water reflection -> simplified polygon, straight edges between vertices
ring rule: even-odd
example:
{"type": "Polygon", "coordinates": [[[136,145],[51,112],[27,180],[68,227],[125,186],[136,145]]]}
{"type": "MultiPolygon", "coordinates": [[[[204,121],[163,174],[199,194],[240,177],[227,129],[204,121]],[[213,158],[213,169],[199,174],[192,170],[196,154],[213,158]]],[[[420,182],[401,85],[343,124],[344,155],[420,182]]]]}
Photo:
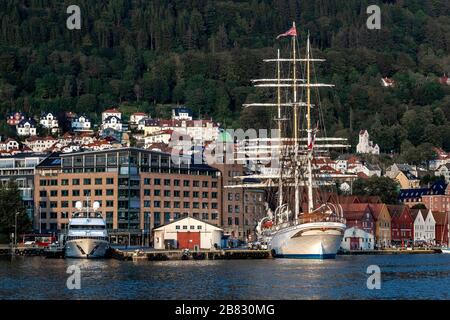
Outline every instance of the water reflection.
{"type": "Polygon", "coordinates": [[[404,256],[342,256],[335,260],[292,260],[288,259],[264,260],[168,261],[154,261],[125,262],[114,260],[90,260],[64,259],[49,260],[39,257],[16,257],[0,259],[0,298],[5,299],[270,299],[449,299],[450,288],[450,255],[406,255],[404,256]],[[382,290],[368,290],[366,286],[367,276],[366,271],[368,266],[374,264],[380,266],[382,273],[382,290]],[[70,290],[65,286],[68,277],[67,268],[72,265],[80,266],[81,273],[81,290],[70,290]]]}

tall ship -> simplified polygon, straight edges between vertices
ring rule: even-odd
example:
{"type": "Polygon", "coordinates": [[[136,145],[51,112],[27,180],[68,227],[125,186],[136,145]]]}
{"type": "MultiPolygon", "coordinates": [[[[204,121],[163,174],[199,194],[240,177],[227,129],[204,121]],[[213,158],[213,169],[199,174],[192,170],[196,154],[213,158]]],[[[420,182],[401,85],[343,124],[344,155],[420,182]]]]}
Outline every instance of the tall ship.
{"type": "Polygon", "coordinates": [[[313,58],[308,34],[306,41],[305,55],[301,58],[295,21],[291,29],[277,37],[289,37],[290,56],[282,58],[278,49],[276,59],[265,59],[264,62],[275,63],[276,78],[251,80],[255,86],[275,90],[270,97],[276,98],[274,103],[254,103],[244,104],[244,108],[261,107],[272,107],[276,112],[274,135],[269,138],[247,139],[240,142],[241,154],[246,155],[238,160],[244,161],[251,170],[247,175],[240,177],[242,182],[230,187],[255,188],[264,188],[267,192],[268,198],[267,215],[258,222],[256,229],[259,240],[266,243],[275,257],[288,258],[313,258],[324,259],[335,258],[346,229],[346,224],[336,191],[336,178],[331,169],[329,174],[318,170],[317,163],[326,158],[332,148],[348,148],[347,140],[342,138],[327,137],[324,121],[324,112],[320,105],[319,87],[333,87],[333,85],[313,82],[314,64],[325,60],[313,58]]]}
{"type": "Polygon", "coordinates": [[[77,212],[73,213],[72,218],[69,220],[68,229],[65,246],[65,256],[69,258],[101,258],[105,257],[109,249],[110,245],[109,239],[107,231],[106,223],[101,214],[97,211],[99,207],[99,203],[94,201],[92,208],[89,207],[89,201],[86,201],[86,206],[85,208],[80,200],[76,204],[77,212]]]}

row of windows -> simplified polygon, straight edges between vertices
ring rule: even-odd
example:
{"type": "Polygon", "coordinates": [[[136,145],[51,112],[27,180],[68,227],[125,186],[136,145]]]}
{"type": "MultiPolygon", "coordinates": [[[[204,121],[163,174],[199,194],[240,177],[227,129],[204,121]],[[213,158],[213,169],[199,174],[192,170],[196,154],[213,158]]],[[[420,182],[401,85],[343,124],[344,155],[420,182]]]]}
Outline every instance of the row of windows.
{"type": "MultiPolygon", "coordinates": [[[[155,179],[148,178],[144,178],[143,180],[143,184],[146,185],[157,185],[172,186],[170,185],[177,186],[181,186],[181,180],[177,179],[167,179],[153,178],[155,179]]],[[[195,180],[193,181],[192,182],[192,187],[198,187],[209,188],[209,181],[201,181],[195,180]]],[[[182,182],[184,187],[190,187],[191,185],[191,180],[183,180],[182,182]]],[[[218,182],[214,181],[210,183],[212,188],[217,188],[217,183],[218,182]]]]}
{"type": "MultiPolygon", "coordinates": [[[[153,202],[153,207],[158,208],[160,208],[162,204],[164,208],[181,208],[181,202],[175,200],[172,204],[171,201],[160,201],[156,200],[154,201],[153,202]]],[[[148,208],[152,207],[152,201],[148,200],[144,200],[143,207],[148,208]]],[[[186,209],[187,209],[191,208],[191,202],[183,202],[182,207],[186,209]]],[[[192,202],[192,208],[197,209],[201,208],[200,207],[200,203],[198,202],[192,202]]],[[[202,209],[208,209],[209,207],[209,203],[203,202],[201,205],[202,209]]],[[[218,204],[216,203],[211,203],[211,209],[218,209],[218,204]]]]}
{"type": "MultiPolygon", "coordinates": [[[[47,201],[41,201],[39,202],[39,206],[41,209],[50,208],[57,208],[59,202],[57,201],[49,201],[47,204],[47,201]]],[[[69,208],[70,201],[60,201],[60,207],[63,208],[69,208]]],[[[106,200],[105,203],[105,207],[113,207],[114,205],[114,201],[112,200],[106,200]]],[[[72,207],[75,207],[77,201],[72,201],[71,204],[72,207]]],[[[100,206],[101,208],[102,206],[102,201],[100,200],[96,200],[94,201],[99,202],[100,206]]]]}
{"type": "MultiPolygon", "coordinates": [[[[60,192],[60,196],[58,190],[50,190],[49,192],[46,190],[41,190],[39,193],[40,197],[47,197],[48,195],[51,197],[57,197],[59,196],[64,197],[68,197],[69,195],[69,190],[61,190],[60,192]]],[[[103,191],[102,189],[98,189],[92,190],[86,189],[88,190],[83,190],[83,196],[90,196],[93,194],[96,196],[101,196],[103,195],[103,191]]],[[[108,189],[104,192],[106,196],[113,196],[114,194],[114,189],[108,189]]],[[[71,191],[71,195],[74,196],[80,196],[81,194],[80,190],[76,189],[75,189],[71,191]]]]}
{"type": "MultiPolygon", "coordinates": [[[[80,185],[82,179],[83,185],[91,185],[93,180],[95,185],[103,185],[103,178],[94,178],[96,179],[86,178],[83,179],[75,178],[71,180],[71,184],[74,185],[80,185]]],[[[39,183],[41,187],[42,186],[58,186],[58,180],[56,179],[41,179],[39,183]]],[[[107,185],[114,184],[114,178],[105,178],[105,182],[107,185]]],[[[61,179],[61,185],[69,185],[69,179],[61,179]]]]}
{"type": "MultiPolygon", "coordinates": [[[[178,225],[174,227],[178,230],[182,229],[185,230],[189,229],[188,228],[188,226],[187,225],[183,225],[181,229],[181,227],[182,226],[178,225]]],[[[196,230],[194,229],[201,230],[202,228],[202,226],[200,225],[197,226],[197,228],[194,228],[196,227],[192,225],[190,226],[189,227],[190,230],[196,230]]]]}
{"type": "MultiPolygon", "coordinates": [[[[209,192],[205,192],[193,191],[183,191],[183,197],[190,198],[192,193],[192,198],[199,198],[201,193],[201,198],[209,198],[209,192]]],[[[170,197],[172,196],[172,192],[169,190],[163,190],[163,193],[162,191],[158,189],[154,189],[153,192],[153,196],[158,197],[162,194],[166,197],[170,197]]],[[[152,195],[151,189],[144,189],[144,196],[151,196],[151,193],[152,195]]],[[[177,190],[173,191],[173,196],[179,198],[181,194],[181,191],[177,190]]],[[[213,198],[217,198],[218,194],[217,192],[211,192],[211,197],[213,198]]]]}

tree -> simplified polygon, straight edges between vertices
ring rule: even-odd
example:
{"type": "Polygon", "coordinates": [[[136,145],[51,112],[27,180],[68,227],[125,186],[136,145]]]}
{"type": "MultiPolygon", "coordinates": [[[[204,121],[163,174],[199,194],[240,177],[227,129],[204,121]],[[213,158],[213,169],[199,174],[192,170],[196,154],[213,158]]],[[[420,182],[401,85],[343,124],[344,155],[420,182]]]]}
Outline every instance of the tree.
{"type": "Polygon", "coordinates": [[[15,230],[15,217],[16,213],[19,213],[17,217],[17,230],[18,234],[29,232],[31,229],[31,220],[27,215],[24,207],[20,192],[15,182],[9,181],[7,184],[0,187],[0,241],[7,242],[10,236],[15,230]]]}
{"type": "Polygon", "coordinates": [[[413,209],[427,209],[425,205],[426,204],[420,203],[414,205],[410,208],[413,209]]]}
{"type": "Polygon", "coordinates": [[[353,182],[352,191],[353,195],[357,195],[380,196],[383,203],[390,204],[398,204],[399,186],[396,181],[388,177],[383,177],[373,176],[366,179],[358,178],[353,182]]]}

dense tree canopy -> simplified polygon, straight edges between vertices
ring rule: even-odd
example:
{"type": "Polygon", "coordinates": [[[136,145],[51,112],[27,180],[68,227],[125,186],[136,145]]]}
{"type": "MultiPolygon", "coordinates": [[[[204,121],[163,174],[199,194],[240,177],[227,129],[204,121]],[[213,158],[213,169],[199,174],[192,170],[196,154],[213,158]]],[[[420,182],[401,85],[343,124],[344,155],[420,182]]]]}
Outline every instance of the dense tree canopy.
{"type": "MultiPolygon", "coordinates": [[[[95,119],[98,112],[112,105],[131,106],[128,110],[139,109],[158,117],[165,104],[186,104],[198,115],[210,115],[227,127],[268,126],[272,112],[268,110],[242,110],[242,103],[255,100],[262,94],[251,88],[249,80],[274,71],[261,59],[273,56],[277,47],[286,45],[286,41],[275,39],[276,35],[287,30],[293,20],[297,21],[300,39],[304,39],[307,32],[311,33],[315,55],[328,59],[316,70],[321,80],[336,84],[336,89],[323,93],[322,100],[329,133],[349,137],[354,146],[359,129],[368,129],[374,141],[380,145],[383,152],[402,152],[405,160],[420,161],[427,157],[426,151],[432,144],[450,151],[450,86],[439,84],[437,79],[450,69],[450,2],[446,0],[401,0],[397,1],[339,0],[304,1],[298,0],[263,0],[241,1],[219,0],[146,0],[76,1],[81,8],[82,22],[81,30],[67,30],[66,25],[68,1],[51,0],[2,0],[0,4],[0,107],[2,114],[15,109],[38,115],[41,111],[71,110],[86,113],[95,119]],[[366,26],[366,6],[376,3],[381,6],[382,24],[381,30],[368,30],[366,26]],[[386,75],[397,81],[394,88],[383,88],[379,80],[386,75]]],[[[1,134],[7,134],[6,126],[0,125],[1,134]]]]}
{"type": "Polygon", "coordinates": [[[380,196],[383,203],[390,204],[395,204],[398,202],[399,186],[396,181],[387,177],[381,177],[373,176],[367,179],[362,179],[360,178],[354,181],[352,188],[352,194],[357,195],[380,196]]]}
{"type": "Polygon", "coordinates": [[[9,241],[11,233],[14,233],[15,229],[15,216],[18,212],[17,221],[17,231],[19,235],[23,233],[31,231],[31,221],[27,215],[24,207],[20,192],[15,183],[10,182],[0,187],[0,243],[9,241]]]}

